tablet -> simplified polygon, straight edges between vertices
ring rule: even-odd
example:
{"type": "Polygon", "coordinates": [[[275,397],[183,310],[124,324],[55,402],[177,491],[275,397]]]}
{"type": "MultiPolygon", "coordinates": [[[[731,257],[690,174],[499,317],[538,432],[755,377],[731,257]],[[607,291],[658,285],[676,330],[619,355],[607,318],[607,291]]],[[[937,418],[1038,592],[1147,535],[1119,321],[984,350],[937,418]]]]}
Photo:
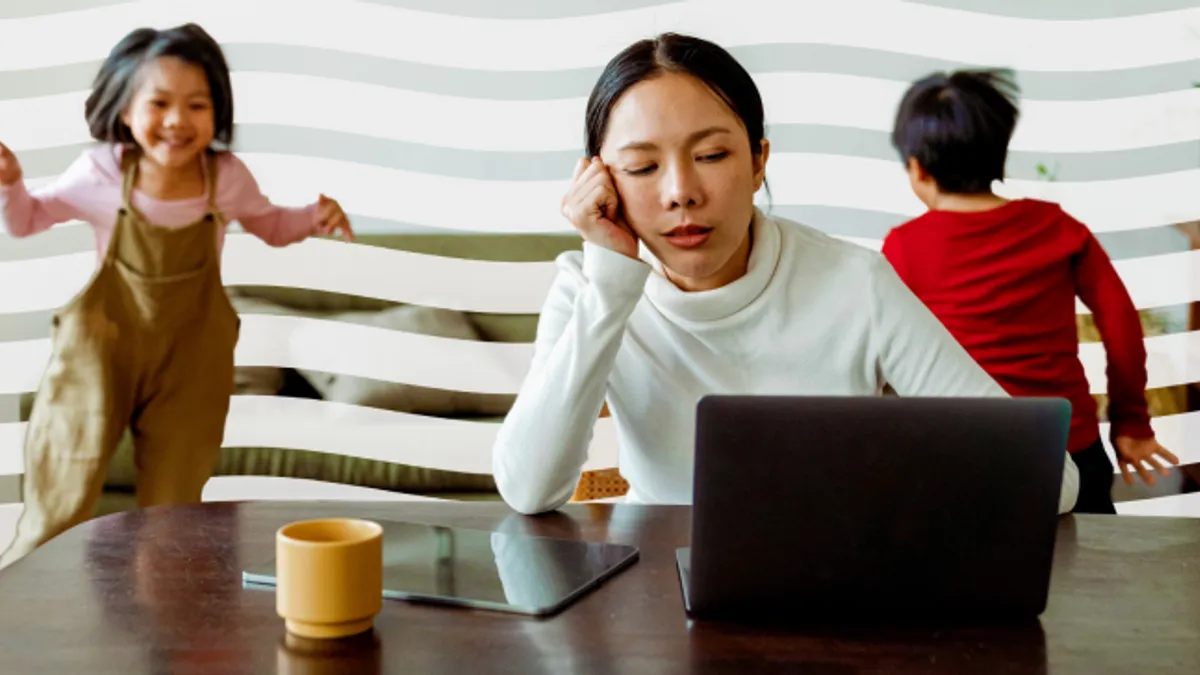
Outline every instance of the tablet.
{"type": "MultiPolygon", "coordinates": [[[[552,615],[639,559],[639,549],[629,546],[384,520],[372,519],[383,527],[383,598],[508,612],[536,616],[552,615]]],[[[271,587],[275,585],[275,563],[273,554],[269,560],[243,569],[243,583],[247,586],[271,587]]]]}

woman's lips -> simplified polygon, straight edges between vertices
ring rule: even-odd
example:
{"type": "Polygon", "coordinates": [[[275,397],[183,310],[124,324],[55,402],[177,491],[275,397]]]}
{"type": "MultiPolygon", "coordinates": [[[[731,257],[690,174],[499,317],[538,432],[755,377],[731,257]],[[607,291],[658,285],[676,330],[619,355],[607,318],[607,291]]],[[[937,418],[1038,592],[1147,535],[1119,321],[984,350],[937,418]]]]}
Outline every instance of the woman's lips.
{"type": "Polygon", "coordinates": [[[712,228],[691,224],[686,224],[675,228],[664,235],[667,242],[678,248],[685,249],[689,249],[697,247],[705,243],[711,234],[712,228]]]}

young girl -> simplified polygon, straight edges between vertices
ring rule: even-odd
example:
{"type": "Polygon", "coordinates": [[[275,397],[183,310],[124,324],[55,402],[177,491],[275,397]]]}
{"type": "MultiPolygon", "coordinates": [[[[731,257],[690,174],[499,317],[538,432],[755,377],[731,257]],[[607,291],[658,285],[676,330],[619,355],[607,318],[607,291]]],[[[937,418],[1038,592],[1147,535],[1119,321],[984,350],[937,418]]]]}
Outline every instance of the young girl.
{"type": "Polygon", "coordinates": [[[11,152],[0,144],[0,223],[12,236],[25,237],[74,218],[89,223],[95,232],[99,266],[87,287],[54,315],[51,358],[34,403],[25,440],[24,508],[13,543],[0,559],[0,569],[93,514],[111,456],[126,427],[132,428],[135,446],[139,506],[198,501],[218,458],[234,380],[234,349],[241,324],[220,282],[219,255],[228,221],[234,220],[269,244],[279,246],[338,231],[353,238],[347,218],[335,201],[323,197],[303,209],[274,206],[262,195],[246,166],[228,150],[234,132],[232,90],[227,64],[219,45],[201,27],[190,24],[166,30],[136,29],[119,42],[102,65],[84,109],[91,134],[100,144],[85,151],[54,183],[31,194],[23,184],[20,166],[11,152]]]}

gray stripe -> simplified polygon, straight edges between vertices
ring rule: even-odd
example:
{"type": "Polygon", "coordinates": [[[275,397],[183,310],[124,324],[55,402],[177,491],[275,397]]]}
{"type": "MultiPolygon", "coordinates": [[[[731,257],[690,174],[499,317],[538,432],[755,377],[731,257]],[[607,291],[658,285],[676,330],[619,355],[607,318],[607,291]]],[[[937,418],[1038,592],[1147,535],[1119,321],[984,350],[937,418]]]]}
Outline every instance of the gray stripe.
{"type": "MultiPolygon", "coordinates": [[[[983,65],[1000,67],[1006,64],[976,64],[856,47],[829,45],[778,44],[730,48],[731,53],[752,73],[782,72],[820,72],[870,77],[908,83],[931,72],[983,65]]],[[[1092,100],[1146,95],[1187,89],[1200,68],[1200,59],[1189,61],[1136,68],[1090,72],[1015,71],[1022,97],[1037,100],[1092,100]]]]}
{"type": "Polygon", "coordinates": [[[21,493],[22,475],[6,475],[0,477],[0,504],[21,503],[22,499],[21,493]]]}
{"type": "Polygon", "coordinates": [[[1035,19],[1064,20],[1078,20],[1136,16],[1168,11],[1196,8],[1196,0],[958,0],[908,0],[915,3],[1001,16],[1035,19]]]}
{"type": "Polygon", "coordinates": [[[21,399],[29,394],[0,394],[0,424],[24,421],[21,411],[21,399]]]}
{"type": "MultiPolygon", "coordinates": [[[[305,46],[235,43],[222,45],[234,71],[308,75],[428,93],[480,99],[505,100],[547,100],[587,97],[603,66],[565,70],[539,71],[485,71],[422,64],[305,46]]],[[[778,44],[730,48],[732,52],[751,73],[807,72],[857,75],[907,83],[934,70],[949,70],[969,64],[857,47],[804,44],[778,44]]],[[[1197,77],[1200,60],[1100,72],[1017,71],[1023,97],[1039,100],[1093,100],[1145,95],[1186,89],[1197,77]]],[[[99,65],[99,61],[18,71],[0,71],[0,99],[16,99],[87,90],[99,65]]]]}
{"type": "MultiPolygon", "coordinates": [[[[239,151],[308,156],[441,176],[482,180],[535,181],[567,179],[582,150],[538,152],[511,152],[453,149],[336,131],[266,124],[238,125],[235,149],[239,151]]],[[[1008,167],[1009,178],[1038,180],[1037,165],[1044,164],[1061,181],[1113,180],[1200,168],[1200,140],[1167,145],[1129,150],[1076,153],[1011,152],[1008,167]]],[[[886,132],[819,125],[783,125],[768,128],[774,152],[806,152],[879,159],[900,163],[886,132]]],[[[34,178],[59,175],[90,143],[20,152],[18,156],[27,176],[34,178]]]]}
{"type": "MultiPolygon", "coordinates": [[[[49,336],[52,310],[0,315],[0,342],[5,342],[29,340],[45,338],[49,336]]],[[[4,398],[0,395],[0,409],[4,408],[4,398]]]]}

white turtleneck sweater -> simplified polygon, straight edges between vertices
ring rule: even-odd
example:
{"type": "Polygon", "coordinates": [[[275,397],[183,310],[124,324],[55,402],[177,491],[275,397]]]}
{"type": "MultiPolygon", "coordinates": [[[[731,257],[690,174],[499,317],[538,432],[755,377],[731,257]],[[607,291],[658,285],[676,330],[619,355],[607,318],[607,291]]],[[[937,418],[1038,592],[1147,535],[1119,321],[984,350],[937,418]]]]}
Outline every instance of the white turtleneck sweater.
{"type": "MultiPolygon", "coordinates": [[[[539,320],[534,357],[516,401],[497,435],[493,456],[494,476],[503,499],[519,513],[537,513],[557,509],[569,500],[579,480],[596,420],[606,399],[617,431],[620,473],[630,484],[628,502],[691,504],[696,402],[705,394],[808,395],[880,395],[886,383],[902,396],[1008,396],[907,288],[880,254],[798,224],[756,212],[747,274],[726,286],[703,292],[682,292],[663,276],[660,264],[645,250],[640,261],[592,244],[557,258],[558,272],[539,320]]],[[[1064,514],[1074,506],[1078,491],[1078,470],[1067,455],[1059,511],[1064,514]]]]}

